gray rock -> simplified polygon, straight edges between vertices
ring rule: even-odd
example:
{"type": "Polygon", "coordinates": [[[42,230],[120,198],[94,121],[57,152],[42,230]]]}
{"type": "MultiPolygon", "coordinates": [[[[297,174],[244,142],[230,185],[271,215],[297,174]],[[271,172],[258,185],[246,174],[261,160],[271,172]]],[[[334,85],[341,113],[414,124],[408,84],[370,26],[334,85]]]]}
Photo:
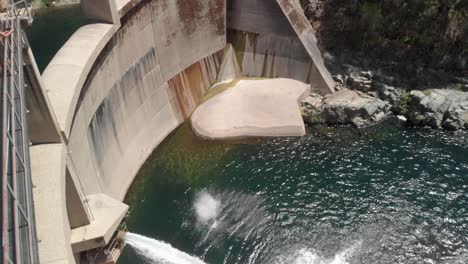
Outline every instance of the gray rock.
{"type": "Polygon", "coordinates": [[[340,84],[345,84],[344,78],[343,75],[339,74],[335,74],[337,75],[332,76],[333,79],[340,84]]]}
{"type": "Polygon", "coordinates": [[[421,91],[412,91],[410,94],[411,98],[410,101],[410,105],[408,117],[411,122],[416,125],[423,126],[430,126],[434,128],[439,128],[442,124],[445,113],[450,106],[450,101],[447,100],[445,95],[437,90],[428,90],[423,92],[421,91]]]}
{"type": "Polygon", "coordinates": [[[463,101],[465,102],[457,102],[452,104],[448,110],[446,116],[446,118],[442,125],[445,129],[451,130],[468,129],[468,101],[463,101]]]}
{"type": "Polygon", "coordinates": [[[391,86],[396,86],[397,84],[397,82],[395,78],[391,76],[386,75],[380,72],[378,72],[373,75],[373,79],[376,83],[377,82],[391,86]]]}
{"type": "Polygon", "coordinates": [[[368,92],[372,90],[372,80],[362,73],[354,71],[347,76],[346,83],[351,89],[360,91],[364,92],[368,92]]]}
{"type": "Polygon", "coordinates": [[[316,95],[313,95],[305,99],[302,104],[302,108],[305,121],[309,123],[344,124],[353,124],[358,127],[363,127],[372,125],[380,122],[386,118],[390,112],[390,104],[377,98],[373,97],[361,92],[349,90],[346,89],[335,93],[327,95],[323,98],[316,95]]]}
{"type": "Polygon", "coordinates": [[[421,126],[430,126],[434,128],[439,128],[442,126],[447,129],[454,130],[461,129],[465,127],[468,119],[467,115],[468,103],[468,93],[456,90],[442,89],[431,89],[433,90],[419,91],[412,91],[410,94],[411,98],[409,104],[409,109],[408,118],[411,123],[421,126]]]}
{"type": "Polygon", "coordinates": [[[383,100],[389,101],[392,105],[399,104],[402,92],[402,91],[398,88],[391,86],[378,82],[373,82],[374,88],[377,92],[379,98],[383,100]]]}

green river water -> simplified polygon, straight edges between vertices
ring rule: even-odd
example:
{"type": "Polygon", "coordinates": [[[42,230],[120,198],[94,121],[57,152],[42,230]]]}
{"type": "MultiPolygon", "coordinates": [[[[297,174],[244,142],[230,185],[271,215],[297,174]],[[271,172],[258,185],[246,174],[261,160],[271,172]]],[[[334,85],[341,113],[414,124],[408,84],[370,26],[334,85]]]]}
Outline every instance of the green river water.
{"type": "MultiPolygon", "coordinates": [[[[318,263],[468,263],[468,134],[421,129],[401,129],[382,126],[360,130],[349,127],[312,127],[305,138],[280,138],[231,142],[204,141],[194,136],[189,125],[183,125],[174,132],[155,151],[142,168],[125,201],[132,207],[127,226],[130,231],[166,242],[177,248],[212,264],[225,263],[318,263]]],[[[127,246],[119,264],[154,263],[127,246]]]]}

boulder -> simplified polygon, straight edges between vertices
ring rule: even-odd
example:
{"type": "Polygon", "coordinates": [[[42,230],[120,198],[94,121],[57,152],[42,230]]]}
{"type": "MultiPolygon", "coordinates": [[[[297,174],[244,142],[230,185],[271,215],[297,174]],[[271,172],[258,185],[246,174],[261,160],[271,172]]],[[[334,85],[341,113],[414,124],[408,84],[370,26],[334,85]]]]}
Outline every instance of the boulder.
{"type": "Polygon", "coordinates": [[[361,72],[353,71],[347,76],[346,81],[346,85],[352,89],[364,92],[368,92],[372,90],[372,81],[370,75],[372,73],[365,72],[361,72]]]}
{"type": "Polygon", "coordinates": [[[316,123],[337,124],[352,124],[358,127],[363,127],[372,125],[378,123],[383,120],[389,115],[391,106],[389,103],[368,95],[362,92],[350,90],[346,89],[323,97],[313,94],[307,98],[302,102],[302,110],[304,118],[307,122],[312,124],[316,123]]]}
{"type": "Polygon", "coordinates": [[[466,121],[465,116],[468,99],[468,93],[460,91],[447,89],[431,89],[433,90],[419,91],[411,91],[410,96],[408,118],[411,123],[421,126],[430,126],[434,128],[438,128],[442,127],[453,130],[464,128],[466,121]]]}
{"type": "Polygon", "coordinates": [[[457,102],[452,104],[449,108],[446,114],[446,118],[442,125],[445,129],[451,130],[468,129],[468,101],[464,101],[462,102],[457,102]]]}
{"type": "Polygon", "coordinates": [[[383,83],[378,82],[374,82],[373,84],[379,98],[383,100],[388,101],[393,105],[395,105],[399,104],[401,96],[402,93],[400,89],[392,86],[387,85],[383,83]]]}
{"type": "Polygon", "coordinates": [[[447,100],[445,95],[437,91],[433,90],[423,91],[411,91],[410,94],[409,110],[408,117],[411,123],[421,126],[430,126],[434,128],[440,127],[443,121],[444,115],[450,106],[450,102],[447,100]]]}

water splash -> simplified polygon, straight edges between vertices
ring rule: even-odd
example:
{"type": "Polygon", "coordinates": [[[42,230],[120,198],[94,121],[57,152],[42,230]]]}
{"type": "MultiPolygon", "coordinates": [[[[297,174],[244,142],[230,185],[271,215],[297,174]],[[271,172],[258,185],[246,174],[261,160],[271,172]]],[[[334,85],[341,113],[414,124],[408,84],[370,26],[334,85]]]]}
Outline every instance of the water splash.
{"type": "Polygon", "coordinates": [[[136,250],[136,252],[148,260],[156,263],[171,264],[207,264],[199,259],[181,251],[164,242],[136,234],[131,233],[127,233],[124,239],[125,243],[126,243],[136,250]]]}
{"type": "Polygon", "coordinates": [[[220,202],[216,199],[209,193],[206,191],[202,191],[198,193],[197,192],[194,203],[194,207],[197,219],[198,222],[204,225],[211,223],[216,220],[217,215],[218,216],[220,208],[220,202]]]}
{"type": "Polygon", "coordinates": [[[233,191],[225,191],[217,192],[213,190],[202,190],[195,195],[193,206],[197,223],[202,225],[197,226],[202,230],[210,232],[207,235],[220,234],[226,234],[230,236],[245,237],[255,231],[261,232],[269,218],[263,205],[263,201],[260,196],[233,191]]]}
{"type": "Polygon", "coordinates": [[[297,264],[349,264],[350,259],[356,252],[361,245],[360,241],[350,247],[343,250],[338,253],[331,258],[325,258],[319,251],[303,248],[305,249],[298,250],[294,253],[292,255],[280,257],[275,263],[278,264],[290,264],[288,263],[297,264]]]}

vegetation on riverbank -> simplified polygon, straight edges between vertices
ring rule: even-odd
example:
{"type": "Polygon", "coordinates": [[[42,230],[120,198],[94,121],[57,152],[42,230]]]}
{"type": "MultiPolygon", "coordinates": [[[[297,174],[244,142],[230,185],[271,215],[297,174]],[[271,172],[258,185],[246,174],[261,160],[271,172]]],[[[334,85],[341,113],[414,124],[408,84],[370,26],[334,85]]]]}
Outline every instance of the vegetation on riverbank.
{"type": "Polygon", "coordinates": [[[466,72],[468,63],[468,0],[360,0],[356,1],[342,0],[301,0],[307,16],[318,33],[322,45],[328,50],[337,50],[344,49],[361,52],[372,58],[406,63],[410,62],[415,68],[428,67],[458,72],[466,72]]]}

